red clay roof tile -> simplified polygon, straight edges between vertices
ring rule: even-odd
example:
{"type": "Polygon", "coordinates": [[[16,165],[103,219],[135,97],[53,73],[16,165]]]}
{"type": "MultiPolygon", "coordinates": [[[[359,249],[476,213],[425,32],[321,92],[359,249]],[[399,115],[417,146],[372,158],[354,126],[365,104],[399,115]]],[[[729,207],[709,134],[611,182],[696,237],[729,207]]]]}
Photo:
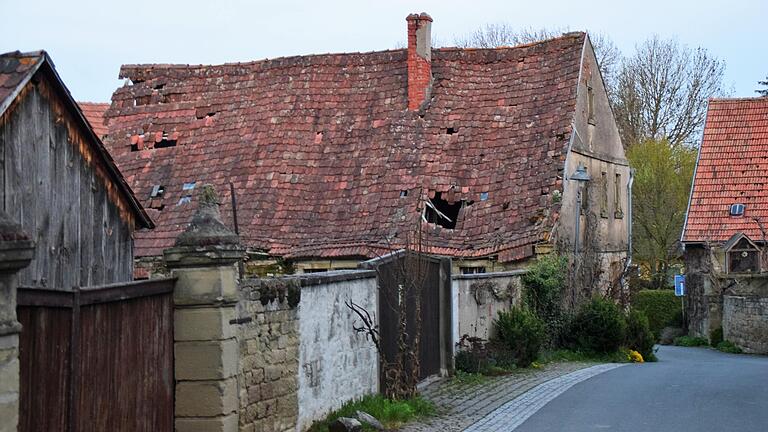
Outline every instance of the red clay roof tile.
{"type": "Polygon", "coordinates": [[[560,182],[573,119],[584,34],[572,34],[541,43],[502,49],[435,49],[432,58],[433,87],[431,100],[424,112],[407,112],[406,50],[350,54],[313,55],[216,66],[163,65],[125,65],[119,74],[133,83],[115,90],[107,117],[109,132],[106,143],[136,192],[148,207],[153,185],[165,186],[164,209],[152,213],[158,229],[136,233],[136,256],[159,255],[187,225],[196,205],[184,202],[183,183],[213,183],[222,196],[222,217],[232,225],[229,182],[235,185],[240,232],[246,245],[288,257],[374,256],[377,250],[403,245],[405,233],[421,220],[420,199],[442,192],[471,204],[462,209],[455,230],[423,224],[431,252],[466,257],[498,255],[504,262],[531,255],[532,245],[543,238],[539,214],[552,205],[550,191],[563,188],[560,182]],[[159,147],[155,137],[164,134],[177,136],[176,147],[159,147]]]}
{"type": "Polygon", "coordinates": [[[768,219],[768,97],[737,99],[710,99],[707,117],[694,180],[684,233],[682,238],[683,242],[726,242],[735,232],[743,232],[756,241],[765,240],[764,233],[768,219]],[[744,204],[746,208],[744,216],[730,216],[730,206],[736,203],[744,204]]]}

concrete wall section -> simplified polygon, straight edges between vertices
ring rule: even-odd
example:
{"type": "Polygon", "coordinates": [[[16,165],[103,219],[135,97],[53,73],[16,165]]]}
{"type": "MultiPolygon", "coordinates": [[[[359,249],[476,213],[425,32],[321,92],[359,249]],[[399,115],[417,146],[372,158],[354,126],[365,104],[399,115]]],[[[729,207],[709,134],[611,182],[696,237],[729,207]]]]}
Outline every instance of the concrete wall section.
{"type": "Polygon", "coordinates": [[[723,338],[734,343],[749,353],[768,354],[768,297],[724,296],[723,301],[723,338]]]}
{"type": "Polygon", "coordinates": [[[343,403],[378,391],[378,354],[374,345],[364,334],[356,332],[353,328],[363,325],[358,316],[346,306],[345,302],[353,302],[368,311],[375,318],[377,314],[377,284],[374,271],[347,271],[327,273],[313,276],[315,284],[304,283],[301,290],[301,299],[298,312],[300,341],[299,359],[298,394],[299,411],[297,431],[305,430],[316,420],[324,418],[330,411],[340,408],[343,403]]]}
{"type": "Polygon", "coordinates": [[[464,335],[488,339],[492,336],[492,324],[499,311],[508,310],[511,306],[521,304],[522,288],[521,277],[525,273],[524,269],[514,271],[493,273],[462,275],[453,276],[452,286],[453,302],[453,340],[456,345],[464,335]]]}

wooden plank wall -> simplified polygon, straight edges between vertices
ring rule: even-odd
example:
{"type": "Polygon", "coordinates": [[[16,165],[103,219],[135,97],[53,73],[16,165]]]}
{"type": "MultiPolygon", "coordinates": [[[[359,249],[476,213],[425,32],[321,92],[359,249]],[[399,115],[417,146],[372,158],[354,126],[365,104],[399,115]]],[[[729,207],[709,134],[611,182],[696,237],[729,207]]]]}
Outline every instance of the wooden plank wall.
{"type": "Polygon", "coordinates": [[[46,97],[31,82],[32,90],[28,91],[5,123],[0,125],[0,205],[37,243],[34,260],[20,275],[20,285],[68,290],[74,287],[84,287],[131,280],[133,268],[133,247],[131,227],[120,218],[118,210],[108,199],[104,185],[84,160],[76,146],[69,142],[68,131],[63,119],[57,117],[46,97]]]}
{"type": "Polygon", "coordinates": [[[23,328],[20,340],[20,432],[53,431],[76,432],[101,431],[142,431],[172,432],[174,413],[173,312],[173,280],[155,280],[114,285],[73,292],[33,289],[19,290],[17,313],[23,328]]]}

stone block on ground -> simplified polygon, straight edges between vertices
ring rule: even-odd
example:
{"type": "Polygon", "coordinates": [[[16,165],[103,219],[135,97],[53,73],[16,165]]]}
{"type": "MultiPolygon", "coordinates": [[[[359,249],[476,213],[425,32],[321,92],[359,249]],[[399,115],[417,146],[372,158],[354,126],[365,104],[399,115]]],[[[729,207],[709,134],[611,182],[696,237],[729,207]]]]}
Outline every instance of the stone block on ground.
{"type": "Polygon", "coordinates": [[[357,419],[344,417],[340,417],[333,421],[329,426],[329,432],[357,432],[362,431],[362,424],[357,419]]]}

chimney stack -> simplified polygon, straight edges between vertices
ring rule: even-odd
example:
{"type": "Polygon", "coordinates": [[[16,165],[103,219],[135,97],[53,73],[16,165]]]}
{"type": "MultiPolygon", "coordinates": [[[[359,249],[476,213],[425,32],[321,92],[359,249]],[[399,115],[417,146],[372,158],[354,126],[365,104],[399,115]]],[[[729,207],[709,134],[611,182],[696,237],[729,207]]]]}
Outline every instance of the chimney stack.
{"type": "Polygon", "coordinates": [[[423,103],[428,100],[430,96],[432,80],[431,69],[431,28],[432,18],[426,13],[408,15],[406,19],[408,26],[408,41],[407,56],[408,78],[408,110],[417,111],[423,103]]]}

